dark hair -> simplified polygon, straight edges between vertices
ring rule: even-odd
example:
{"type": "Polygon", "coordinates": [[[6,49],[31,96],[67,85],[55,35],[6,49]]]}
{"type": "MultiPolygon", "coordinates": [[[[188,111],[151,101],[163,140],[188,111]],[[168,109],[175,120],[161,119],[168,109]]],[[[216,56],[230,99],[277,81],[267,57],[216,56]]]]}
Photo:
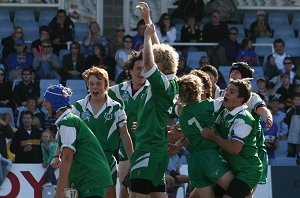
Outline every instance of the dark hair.
{"type": "Polygon", "coordinates": [[[238,34],[239,32],[239,31],[237,27],[234,26],[230,28],[229,31],[233,30],[237,31],[238,34]]]}
{"type": "Polygon", "coordinates": [[[34,117],[33,113],[27,110],[26,110],[22,112],[22,120],[25,114],[26,115],[30,115],[33,120],[33,115],[34,117]]]}
{"type": "Polygon", "coordinates": [[[171,17],[169,14],[165,13],[163,13],[160,17],[158,22],[157,24],[160,29],[160,31],[162,35],[162,36],[166,36],[167,34],[165,30],[164,23],[164,21],[165,17],[169,17],[171,25],[171,27],[175,26],[172,24],[171,17]]]}
{"type": "Polygon", "coordinates": [[[132,78],[129,71],[132,70],[133,70],[134,65],[136,61],[141,60],[143,60],[143,56],[142,51],[134,51],[129,55],[129,59],[126,61],[125,66],[125,70],[127,78],[130,79],[132,78]]]}
{"type": "Polygon", "coordinates": [[[208,72],[212,74],[217,80],[218,76],[218,72],[216,68],[214,66],[210,65],[208,65],[201,67],[201,69],[199,70],[206,72],[207,73],[208,72]]]}
{"type": "Polygon", "coordinates": [[[254,71],[249,66],[246,62],[234,62],[232,65],[230,72],[230,75],[234,69],[235,70],[236,70],[240,72],[242,76],[242,78],[252,78],[253,76],[254,71]]]}
{"type": "Polygon", "coordinates": [[[73,42],[70,44],[71,49],[73,44],[74,45],[79,49],[78,54],[80,51],[80,46],[79,42],[75,41],[71,41],[73,42]]]}
{"type": "Polygon", "coordinates": [[[126,35],[123,37],[123,41],[124,43],[125,39],[129,39],[133,40],[133,37],[130,35],[126,35]]]}
{"type": "Polygon", "coordinates": [[[248,44],[251,40],[247,38],[244,38],[241,43],[241,48],[243,48],[244,49],[248,44]]]}
{"type": "Polygon", "coordinates": [[[37,106],[38,102],[38,98],[34,96],[31,95],[27,97],[27,102],[30,100],[34,100],[37,106]]]}
{"type": "Polygon", "coordinates": [[[233,84],[234,86],[238,87],[238,97],[242,97],[244,99],[243,104],[248,102],[251,96],[251,85],[249,81],[241,79],[236,79],[238,80],[230,80],[229,84],[233,84]]]}
{"type": "Polygon", "coordinates": [[[96,43],[94,44],[92,49],[94,50],[95,46],[96,47],[100,49],[101,56],[104,57],[105,57],[105,50],[104,46],[100,43],[96,43]]]}
{"type": "Polygon", "coordinates": [[[29,68],[25,68],[23,69],[22,70],[22,74],[27,71],[28,72],[31,74],[32,74],[32,70],[29,68]]]}
{"type": "Polygon", "coordinates": [[[52,43],[50,39],[44,39],[41,41],[42,45],[45,44],[51,44],[52,46],[52,43]]]}
{"type": "Polygon", "coordinates": [[[57,12],[57,16],[58,14],[62,14],[62,13],[66,15],[67,15],[65,10],[63,9],[58,9],[57,12]]]}
{"type": "Polygon", "coordinates": [[[42,33],[40,32],[45,31],[49,33],[50,31],[49,27],[46,25],[44,25],[39,28],[39,33],[42,33]]]}
{"type": "Polygon", "coordinates": [[[145,21],[142,19],[140,20],[139,20],[136,26],[136,31],[140,25],[145,25],[145,21]]]}
{"type": "Polygon", "coordinates": [[[283,39],[279,38],[280,39],[276,39],[273,43],[274,48],[275,46],[275,44],[282,43],[284,47],[285,45],[285,41],[284,43],[283,39]]]}
{"type": "Polygon", "coordinates": [[[284,60],[283,58],[283,62],[286,60],[290,60],[292,63],[293,65],[293,61],[292,57],[288,56],[285,56],[284,60]]]}

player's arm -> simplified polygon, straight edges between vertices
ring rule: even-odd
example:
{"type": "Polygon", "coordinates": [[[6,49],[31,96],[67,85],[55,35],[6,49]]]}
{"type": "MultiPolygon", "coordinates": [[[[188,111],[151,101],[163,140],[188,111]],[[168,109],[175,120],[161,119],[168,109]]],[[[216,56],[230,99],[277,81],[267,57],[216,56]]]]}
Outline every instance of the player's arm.
{"type": "Polygon", "coordinates": [[[64,147],[62,153],[62,160],[60,166],[59,175],[58,179],[56,195],[55,197],[59,197],[62,195],[64,195],[64,190],[67,186],[68,188],[68,179],[71,166],[73,158],[74,152],[73,150],[67,147],[64,147]]]}
{"type": "Polygon", "coordinates": [[[144,34],[144,43],[143,54],[143,58],[145,70],[146,72],[150,70],[152,70],[151,69],[155,63],[154,62],[154,57],[152,44],[151,37],[154,33],[155,29],[153,24],[146,24],[146,28],[144,34]]]}
{"type": "Polygon", "coordinates": [[[59,144],[57,144],[53,159],[52,160],[50,164],[54,169],[55,167],[55,169],[59,167],[60,160],[59,159],[60,152],[60,148],[59,144]]]}
{"type": "Polygon", "coordinates": [[[243,146],[243,143],[234,139],[228,140],[224,139],[215,133],[214,129],[212,128],[204,128],[203,131],[202,136],[212,141],[218,145],[221,148],[225,151],[232,154],[237,155],[241,150],[243,146]]]}
{"type": "MultiPolygon", "coordinates": [[[[150,15],[150,9],[147,3],[145,2],[139,2],[139,6],[141,11],[141,15],[146,25],[147,24],[152,24],[152,21],[150,15]]],[[[158,37],[156,33],[154,33],[151,37],[152,44],[158,44],[160,43],[158,37]]]]}
{"type": "Polygon", "coordinates": [[[123,127],[119,128],[119,132],[121,136],[123,144],[124,144],[125,150],[129,160],[130,160],[131,156],[133,152],[133,146],[132,141],[127,129],[127,125],[125,124],[123,127]]]}
{"type": "Polygon", "coordinates": [[[261,116],[261,117],[266,124],[267,129],[268,129],[272,126],[273,122],[273,118],[270,110],[265,106],[260,106],[262,107],[257,108],[256,113],[261,116]]]}

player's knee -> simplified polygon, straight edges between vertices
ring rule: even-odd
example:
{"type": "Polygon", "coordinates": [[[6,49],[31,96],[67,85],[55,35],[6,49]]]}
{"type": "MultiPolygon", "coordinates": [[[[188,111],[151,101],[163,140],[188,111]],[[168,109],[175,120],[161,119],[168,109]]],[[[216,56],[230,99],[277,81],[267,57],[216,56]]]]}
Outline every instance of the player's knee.
{"type": "Polygon", "coordinates": [[[234,178],[230,184],[226,192],[225,191],[225,195],[236,198],[244,198],[248,196],[251,192],[251,190],[247,183],[239,179],[235,178],[234,178]]]}

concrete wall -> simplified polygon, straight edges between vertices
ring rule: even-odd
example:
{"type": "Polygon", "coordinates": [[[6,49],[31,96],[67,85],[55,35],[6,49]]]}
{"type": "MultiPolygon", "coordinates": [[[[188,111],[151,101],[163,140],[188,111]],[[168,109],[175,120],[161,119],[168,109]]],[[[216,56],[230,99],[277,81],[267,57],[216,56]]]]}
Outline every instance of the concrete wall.
{"type": "Polygon", "coordinates": [[[123,23],[123,0],[103,0],[103,6],[104,4],[103,12],[104,10],[103,17],[104,15],[103,22],[103,34],[105,37],[109,37],[113,35],[115,30],[114,28],[116,23],[123,23]]]}

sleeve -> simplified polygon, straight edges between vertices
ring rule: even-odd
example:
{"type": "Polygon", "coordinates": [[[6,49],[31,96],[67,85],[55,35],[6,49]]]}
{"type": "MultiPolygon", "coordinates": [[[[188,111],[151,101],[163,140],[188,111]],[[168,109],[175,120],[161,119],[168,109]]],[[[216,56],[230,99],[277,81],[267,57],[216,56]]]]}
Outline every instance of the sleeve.
{"type": "Polygon", "coordinates": [[[223,97],[220,97],[216,98],[213,102],[214,108],[214,112],[218,112],[221,108],[223,103],[223,97]]]}
{"type": "Polygon", "coordinates": [[[12,141],[10,145],[10,149],[12,153],[16,154],[16,155],[21,153],[23,150],[23,149],[20,145],[20,137],[18,132],[17,131],[14,135],[14,138],[13,136],[12,141]]]}
{"type": "Polygon", "coordinates": [[[127,118],[126,114],[124,110],[120,108],[120,109],[116,111],[115,116],[117,120],[117,125],[120,129],[121,128],[125,125],[127,124],[127,118]]]}
{"type": "Polygon", "coordinates": [[[239,118],[235,120],[233,126],[234,135],[232,136],[232,140],[236,140],[242,143],[244,143],[244,139],[249,135],[252,130],[252,127],[246,123],[244,123],[246,122],[242,119],[239,118]]]}
{"type": "Polygon", "coordinates": [[[252,94],[251,98],[250,99],[247,103],[248,108],[255,111],[256,113],[257,111],[257,110],[259,107],[266,106],[264,101],[262,100],[258,94],[252,94]]]}
{"type": "Polygon", "coordinates": [[[175,27],[171,27],[171,28],[167,33],[168,42],[172,43],[175,42],[176,38],[176,28],[175,27]]]}
{"type": "Polygon", "coordinates": [[[32,67],[34,70],[38,70],[38,69],[40,65],[41,60],[41,56],[40,55],[36,55],[33,60],[32,67]]]}
{"type": "Polygon", "coordinates": [[[5,131],[5,137],[9,139],[13,138],[14,134],[14,132],[10,125],[5,125],[7,126],[2,126],[3,131],[5,131]]]}
{"type": "Polygon", "coordinates": [[[75,154],[76,151],[75,146],[76,136],[77,138],[76,129],[74,127],[64,126],[66,125],[62,125],[59,127],[59,131],[58,131],[60,136],[60,140],[62,145],[61,147],[61,151],[66,147],[67,147],[73,150],[75,154]]]}

